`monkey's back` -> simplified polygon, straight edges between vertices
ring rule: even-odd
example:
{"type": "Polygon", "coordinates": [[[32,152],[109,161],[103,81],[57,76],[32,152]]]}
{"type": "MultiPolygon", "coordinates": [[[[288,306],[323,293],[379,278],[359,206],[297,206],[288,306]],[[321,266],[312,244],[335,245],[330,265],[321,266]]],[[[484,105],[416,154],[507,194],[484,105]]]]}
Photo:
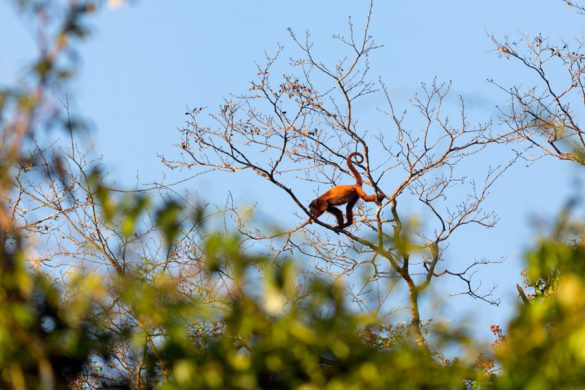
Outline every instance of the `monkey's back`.
{"type": "Polygon", "coordinates": [[[355,199],[358,195],[356,191],[355,185],[340,185],[335,187],[334,187],[328,191],[320,197],[327,201],[331,205],[335,206],[344,204],[349,202],[355,199]]]}

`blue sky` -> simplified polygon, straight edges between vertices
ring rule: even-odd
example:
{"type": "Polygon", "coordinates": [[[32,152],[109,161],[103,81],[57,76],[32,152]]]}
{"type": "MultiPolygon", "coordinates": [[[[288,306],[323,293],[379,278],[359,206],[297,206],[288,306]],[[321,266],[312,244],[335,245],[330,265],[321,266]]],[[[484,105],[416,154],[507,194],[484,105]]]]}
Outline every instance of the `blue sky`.
{"type": "MultiPolygon", "coordinates": [[[[221,0],[202,2],[178,0],[171,2],[144,1],[117,9],[106,8],[91,22],[93,35],[83,46],[80,73],[74,84],[77,111],[93,124],[92,140],[113,178],[128,185],[159,180],[164,176],[167,181],[188,177],[188,172],[170,172],[163,167],[157,155],[177,156],[178,127],[182,126],[186,107],[203,106],[218,107],[224,97],[247,90],[256,73],[255,61],[262,62],[265,50],[272,51],[278,43],[291,47],[287,26],[299,32],[310,30],[321,58],[332,58],[337,51],[330,35],[345,32],[349,15],[359,28],[363,23],[368,9],[368,1],[344,0],[311,2],[307,1],[233,1],[221,0]]],[[[424,1],[379,1],[375,3],[372,33],[376,42],[385,46],[372,56],[372,74],[381,76],[391,89],[396,102],[404,107],[421,82],[429,82],[435,77],[442,81],[452,80],[454,93],[463,95],[476,120],[484,120],[495,114],[495,104],[504,104],[506,97],[485,80],[492,78],[505,85],[531,81],[518,64],[499,58],[488,35],[518,37],[525,32],[569,40],[583,35],[583,20],[560,0],[424,1]]],[[[496,228],[486,231],[471,229],[453,238],[448,255],[465,265],[475,258],[506,258],[505,262],[480,271],[483,285],[500,284],[497,292],[503,299],[501,307],[496,308],[462,297],[446,300],[446,316],[473,318],[488,334],[488,325],[505,319],[515,301],[514,284],[520,280],[521,256],[534,232],[530,218],[553,216],[567,198],[573,180],[580,174],[571,164],[543,159],[531,165],[517,164],[495,187],[487,204],[497,212],[501,219],[496,228]]],[[[295,224],[294,204],[259,180],[243,175],[200,176],[182,186],[196,192],[202,199],[223,204],[228,191],[233,191],[237,204],[262,203],[262,215],[274,215],[282,225],[295,224]]],[[[33,47],[32,40],[6,1],[0,7],[0,85],[22,74],[33,47]]],[[[307,188],[307,202],[313,191],[307,188]]],[[[372,111],[380,103],[373,100],[372,111]]]]}

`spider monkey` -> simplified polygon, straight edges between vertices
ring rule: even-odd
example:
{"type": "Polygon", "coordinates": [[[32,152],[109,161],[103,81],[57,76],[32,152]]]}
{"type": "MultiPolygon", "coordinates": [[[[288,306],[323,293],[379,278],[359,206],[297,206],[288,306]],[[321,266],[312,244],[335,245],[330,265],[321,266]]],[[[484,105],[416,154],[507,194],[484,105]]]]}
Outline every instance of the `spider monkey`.
{"type": "Polygon", "coordinates": [[[386,195],[380,193],[377,195],[366,195],[362,188],[362,177],[352,163],[352,157],[357,156],[356,162],[361,164],[364,160],[363,154],[357,152],[353,152],[346,157],[348,167],[353,174],[356,180],[356,184],[352,185],[340,185],[332,188],[310,203],[309,208],[311,219],[315,220],[326,211],[334,215],[338,221],[337,229],[342,229],[349,226],[353,223],[353,213],[352,209],[360,198],[368,202],[373,202],[382,200],[386,195]],[[347,203],[346,211],[347,221],[348,222],[344,223],[343,213],[335,207],[347,203]]]}

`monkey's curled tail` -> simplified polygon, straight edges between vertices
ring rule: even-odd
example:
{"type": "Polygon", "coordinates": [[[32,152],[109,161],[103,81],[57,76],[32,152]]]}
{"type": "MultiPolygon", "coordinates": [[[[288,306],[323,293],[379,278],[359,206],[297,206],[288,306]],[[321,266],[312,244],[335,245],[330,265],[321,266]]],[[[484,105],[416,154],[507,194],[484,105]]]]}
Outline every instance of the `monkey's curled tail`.
{"type": "Polygon", "coordinates": [[[353,164],[352,159],[355,156],[360,157],[355,159],[357,163],[361,163],[365,160],[362,154],[358,152],[353,152],[347,156],[347,164],[349,169],[350,169],[354,176],[356,180],[356,185],[361,186],[362,186],[363,181],[361,176],[353,164]]]}

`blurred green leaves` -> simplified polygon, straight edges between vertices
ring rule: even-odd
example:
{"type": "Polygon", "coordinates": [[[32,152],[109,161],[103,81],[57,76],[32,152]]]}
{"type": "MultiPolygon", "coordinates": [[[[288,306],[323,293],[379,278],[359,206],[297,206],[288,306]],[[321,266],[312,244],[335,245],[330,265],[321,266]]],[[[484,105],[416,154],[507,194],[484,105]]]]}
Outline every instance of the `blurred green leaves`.
{"type": "Polygon", "coordinates": [[[530,388],[539,389],[562,388],[582,388],[585,384],[585,301],[585,248],[582,243],[585,231],[580,228],[582,224],[569,218],[568,209],[562,212],[550,236],[541,238],[533,249],[527,252],[527,286],[531,289],[529,302],[520,306],[516,315],[512,321],[505,341],[497,352],[498,359],[502,366],[502,375],[498,376],[497,383],[499,388],[530,388]]]}
{"type": "Polygon", "coordinates": [[[170,248],[171,245],[180,232],[181,226],[181,212],[184,208],[176,201],[172,200],[165,203],[156,213],[156,224],[162,233],[167,248],[170,248]]]}
{"type": "Polygon", "coordinates": [[[55,287],[49,279],[39,274],[31,274],[23,265],[22,251],[9,249],[5,241],[0,244],[0,388],[62,388],[79,374],[94,356],[107,357],[110,338],[92,317],[94,297],[100,294],[93,278],[85,278],[77,283],[79,289],[85,292],[65,301],[60,290],[55,287]]]}

